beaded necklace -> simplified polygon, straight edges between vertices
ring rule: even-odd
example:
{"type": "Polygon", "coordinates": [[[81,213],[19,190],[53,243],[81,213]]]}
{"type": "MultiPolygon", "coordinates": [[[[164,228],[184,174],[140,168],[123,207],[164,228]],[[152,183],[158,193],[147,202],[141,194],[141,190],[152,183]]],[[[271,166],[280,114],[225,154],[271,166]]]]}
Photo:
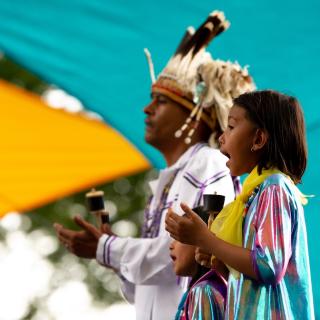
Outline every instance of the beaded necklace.
{"type": "Polygon", "coordinates": [[[167,202],[168,195],[172,185],[180,169],[177,169],[171,177],[167,184],[165,186],[162,192],[160,199],[159,204],[155,210],[151,212],[150,208],[153,197],[153,194],[149,197],[146,208],[144,214],[144,223],[142,229],[142,238],[154,238],[158,236],[159,232],[162,215],[163,211],[171,206],[173,202],[167,202]]]}

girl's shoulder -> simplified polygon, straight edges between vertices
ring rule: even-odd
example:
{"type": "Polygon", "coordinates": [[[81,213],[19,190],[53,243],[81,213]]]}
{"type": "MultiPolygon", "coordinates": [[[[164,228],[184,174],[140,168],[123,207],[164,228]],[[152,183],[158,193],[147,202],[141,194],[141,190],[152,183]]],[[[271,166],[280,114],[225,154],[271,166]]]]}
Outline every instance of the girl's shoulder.
{"type": "Polygon", "coordinates": [[[277,174],[273,174],[266,178],[262,184],[262,188],[265,188],[273,186],[278,186],[281,188],[290,189],[294,187],[296,187],[295,186],[291,179],[284,174],[280,173],[275,173],[277,174]]]}
{"type": "Polygon", "coordinates": [[[282,193],[282,199],[284,195],[290,202],[299,203],[301,202],[301,193],[298,189],[296,185],[294,183],[289,177],[282,173],[278,173],[276,174],[270,175],[269,177],[264,180],[260,187],[259,194],[268,193],[274,194],[275,193],[282,193]]]}

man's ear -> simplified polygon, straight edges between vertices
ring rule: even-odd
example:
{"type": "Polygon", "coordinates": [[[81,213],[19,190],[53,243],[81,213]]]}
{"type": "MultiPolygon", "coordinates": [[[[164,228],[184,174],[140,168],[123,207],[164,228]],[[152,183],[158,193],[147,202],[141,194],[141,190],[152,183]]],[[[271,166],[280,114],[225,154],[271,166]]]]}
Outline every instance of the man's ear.
{"type": "Polygon", "coordinates": [[[253,145],[252,149],[255,151],[261,150],[266,144],[269,138],[269,134],[268,133],[265,129],[259,128],[257,128],[255,134],[253,144],[253,145]]]}

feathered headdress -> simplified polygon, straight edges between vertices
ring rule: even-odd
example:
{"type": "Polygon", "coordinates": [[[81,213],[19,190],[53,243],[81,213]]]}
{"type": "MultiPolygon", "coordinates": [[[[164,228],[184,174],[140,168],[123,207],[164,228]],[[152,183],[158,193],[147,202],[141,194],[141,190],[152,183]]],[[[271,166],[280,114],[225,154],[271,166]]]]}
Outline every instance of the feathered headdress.
{"type": "Polygon", "coordinates": [[[232,104],[232,100],[239,95],[245,92],[251,91],[255,89],[253,82],[246,69],[242,69],[237,63],[226,62],[218,60],[213,60],[210,53],[205,50],[211,40],[228,28],[230,24],[225,18],[223,12],[217,11],[213,11],[202,25],[195,31],[193,27],[189,27],[186,32],[174,55],[170,59],[166,66],[156,79],[150,53],[145,49],[149,64],[150,73],[152,82],[152,92],[159,93],[167,96],[174,101],[187,108],[192,111],[183,126],[176,132],[175,136],[180,137],[185,130],[190,127],[188,134],[184,141],[189,144],[193,134],[201,118],[213,131],[217,131],[217,119],[222,131],[226,128],[226,123],[228,112],[232,104]],[[196,120],[195,121],[191,127],[192,120],[196,120]]]}

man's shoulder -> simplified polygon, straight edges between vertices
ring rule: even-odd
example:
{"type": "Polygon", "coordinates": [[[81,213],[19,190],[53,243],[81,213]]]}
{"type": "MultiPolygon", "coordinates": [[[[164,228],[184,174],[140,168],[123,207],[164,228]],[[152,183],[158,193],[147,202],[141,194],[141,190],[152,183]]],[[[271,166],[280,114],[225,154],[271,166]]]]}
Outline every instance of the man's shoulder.
{"type": "Polygon", "coordinates": [[[226,163],[227,159],[220,151],[220,150],[205,145],[195,153],[190,159],[188,163],[189,166],[195,165],[212,166],[219,166],[226,167],[226,163]]]}
{"type": "Polygon", "coordinates": [[[223,177],[229,174],[229,170],[226,165],[227,158],[218,150],[207,146],[204,146],[199,150],[191,157],[186,165],[183,169],[181,173],[183,177],[190,177],[198,181],[203,182],[214,177],[219,178],[223,177]]]}

